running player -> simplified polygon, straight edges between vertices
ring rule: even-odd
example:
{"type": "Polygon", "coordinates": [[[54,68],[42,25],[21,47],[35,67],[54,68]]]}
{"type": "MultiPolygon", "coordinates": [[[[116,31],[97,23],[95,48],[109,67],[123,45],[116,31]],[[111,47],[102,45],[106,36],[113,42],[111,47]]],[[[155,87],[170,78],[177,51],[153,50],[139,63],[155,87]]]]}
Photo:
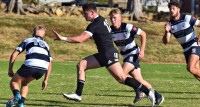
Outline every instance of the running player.
{"type": "Polygon", "coordinates": [[[12,78],[10,82],[10,89],[12,90],[14,97],[7,102],[6,107],[12,107],[17,101],[17,107],[24,107],[24,105],[25,99],[28,93],[28,84],[35,79],[37,80],[40,79],[45,73],[44,81],[43,79],[42,86],[42,90],[44,90],[46,88],[48,80],[51,70],[51,58],[48,44],[44,41],[45,31],[45,27],[44,27],[40,25],[38,27],[37,25],[34,29],[33,37],[29,38],[25,40],[20,44],[18,46],[11,55],[9,63],[8,74],[12,78]],[[13,72],[13,67],[15,60],[19,54],[23,52],[25,49],[26,51],[26,58],[24,64],[20,67],[16,73],[13,72]],[[21,84],[21,88],[20,89],[19,84],[21,84]]]}
{"type": "MultiPolygon", "coordinates": [[[[111,27],[113,36],[114,42],[119,49],[120,51],[120,53],[123,57],[124,58],[123,63],[123,69],[125,73],[130,75],[144,85],[149,89],[152,89],[152,86],[147,81],[142,78],[141,71],[139,63],[139,60],[143,58],[144,54],[145,47],[146,43],[146,34],[144,31],[137,27],[131,24],[123,23],[122,20],[121,15],[121,11],[118,9],[112,9],[109,14],[112,25],[111,27]],[[140,35],[141,37],[141,44],[140,49],[137,45],[135,41],[135,37],[136,35],[140,35]]],[[[164,97],[161,95],[155,90],[156,103],[154,104],[159,105],[164,101],[164,97]]],[[[136,94],[135,98],[133,102],[136,103],[140,101],[141,99],[141,94],[140,90],[136,90],[136,94]]]]}
{"type": "Polygon", "coordinates": [[[133,78],[127,76],[123,71],[122,67],[119,62],[118,59],[118,53],[116,49],[113,44],[112,38],[111,31],[110,27],[105,19],[97,13],[97,9],[94,3],[87,3],[82,6],[83,12],[83,16],[85,17],[86,21],[90,21],[91,23],[87,26],[86,30],[79,35],[75,36],[72,36],[64,37],[60,35],[55,31],[54,32],[55,35],[57,40],[63,40],[70,43],[81,43],[85,41],[91,37],[93,38],[98,50],[98,53],[89,56],[81,60],[77,65],[77,75],[78,73],[77,80],[77,88],[75,93],[69,94],[64,94],[63,96],[69,99],[71,99],[77,101],[81,101],[82,99],[81,97],[84,85],[85,80],[86,70],[91,69],[102,67],[106,67],[107,69],[110,73],[118,82],[129,86],[135,89],[136,90],[140,90],[146,94],[150,99],[153,107],[155,104],[155,94],[153,89],[149,89],[143,85],[133,78]]]}
{"type": "Polygon", "coordinates": [[[187,65],[187,70],[192,74],[193,74],[196,79],[200,81],[200,70],[199,66],[200,52],[200,48],[199,44],[200,40],[199,35],[198,38],[195,34],[193,26],[197,26],[200,27],[200,21],[190,15],[182,14],[180,13],[180,9],[181,7],[179,2],[177,1],[171,1],[168,5],[170,12],[170,18],[169,22],[166,23],[165,28],[165,33],[163,37],[163,43],[166,44],[170,41],[171,35],[173,34],[174,36],[178,41],[182,47],[184,52],[185,58],[187,65]]]}

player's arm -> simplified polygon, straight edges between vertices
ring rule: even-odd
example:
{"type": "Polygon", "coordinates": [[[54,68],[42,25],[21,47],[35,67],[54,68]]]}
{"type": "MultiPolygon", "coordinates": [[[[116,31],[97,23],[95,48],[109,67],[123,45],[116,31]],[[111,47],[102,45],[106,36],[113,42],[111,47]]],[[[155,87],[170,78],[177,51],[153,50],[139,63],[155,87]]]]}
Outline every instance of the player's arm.
{"type": "Polygon", "coordinates": [[[44,81],[43,79],[42,86],[42,90],[44,90],[47,86],[48,81],[50,73],[51,73],[52,67],[52,61],[50,60],[47,72],[45,74],[44,81]]]}
{"type": "Polygon", "coordinates": [[[146,44],[146,34],[142,29],[140,33],[141,39],[141,43],[139,55],[139,59],[143,58],[144,56],[144,52],[146,44]]]}
{"type": "Polygon", "coordinates": [[[167,22],[165,25],[165,32],[163,38],[163,43],[165,44],[169,43],[171,35],[170,31],[171,29],[171,27],[169,23],[167,22]]]}
{"type": "Polygon", "coordinates": [[[15,60],[20,53],[19,51],[15,50],[13,50],[15,51],[11,54],[9,62],[8,73],[9,76],[12,77],[14,76],[13,67],[15,60]]]}
{"type": "Polygon", "coordinates": [[[76,36],[64,37],[59,34],[54,30],[53,31],[54,35],[55,33],[56,39],[54,40],[61,40],[66,41],[70,43],[81,43],[85,41],[91,37],[89,34],[90,33],[84,32],[83,32],[79,35],[76,36]]]}

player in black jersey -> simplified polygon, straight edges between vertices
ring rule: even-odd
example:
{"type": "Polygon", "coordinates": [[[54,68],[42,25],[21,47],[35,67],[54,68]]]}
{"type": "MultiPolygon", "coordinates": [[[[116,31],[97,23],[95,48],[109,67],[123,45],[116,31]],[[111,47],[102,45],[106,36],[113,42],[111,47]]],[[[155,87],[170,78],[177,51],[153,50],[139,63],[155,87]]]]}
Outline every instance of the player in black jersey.
{"type": "Polygon", "coordinates": [[[122,67],[118,60],[118,52],[114,46],[113,44],[110,26],[109,25],[105,19],[97,13],[97,10],[95,4],[91,3],[87,3],[82,6],[83,12],[83,14],[86,20],[92,22],[87,26],[86,30],[79,35],[75,36],[72,36],[64,37],[60,35],[55,31],[53,31],[56,36],[56,40],[63,40],[70,43],[79,43],[83,42],[91,37],[93,37],[93,38],[98,50],[98,53],[88,56],[81,60],[77,65],[77,71],[78,75],[77,82],[77,88],[75,93],[71,94],[64,94],[63,96],[69,99],[75,100],[76,101],[80,101],[82,100],[81,96],[84,85],[85,79],[85,71],[88,69],[92,69],[101,67],[105,66],[110,73],[117,81],[121,83],[129,86],[135,89],[135,90],[139,89],[145,93],[149,98],[151,101],[153,107],[155,104],[155,95],[154,90],[150,90],[146,87],[144,86],[136,80],[132,78],[127,76],[123,71],[122,67]]]}

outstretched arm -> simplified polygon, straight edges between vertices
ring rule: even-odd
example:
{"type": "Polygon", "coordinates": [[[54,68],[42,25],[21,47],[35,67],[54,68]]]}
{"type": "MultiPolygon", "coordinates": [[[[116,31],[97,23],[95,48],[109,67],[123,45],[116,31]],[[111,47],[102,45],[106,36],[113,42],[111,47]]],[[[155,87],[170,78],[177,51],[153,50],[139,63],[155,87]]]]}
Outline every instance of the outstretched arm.
{"type": "Polygon", "coordinates": [[[12,77],[14,76],[13,67],[16,57],[19,55],[19,51],[15,50],[13,50],[15,51],[11,54],[9,62],[8,74],[11,78],[12,77]]]}
{"type": "Polygon", "coordinates": [[[171,27],[169,23],[167,22],[165,25],[165,33],[163,37],[163,43],[165,44],[169,43],[171,34],[170,31],[171,27]]]}
{"type": "Polygon", "coordinates": [[[83,32],[79,35],[76,36],[64,37],[59,34],[54,30],[53,31],[53,32],[56,37],[55,41],[56,40],[61,40],[66,41],[72,43],[81,43],[85,41],[91,37],[87,32],[83,32]]]}

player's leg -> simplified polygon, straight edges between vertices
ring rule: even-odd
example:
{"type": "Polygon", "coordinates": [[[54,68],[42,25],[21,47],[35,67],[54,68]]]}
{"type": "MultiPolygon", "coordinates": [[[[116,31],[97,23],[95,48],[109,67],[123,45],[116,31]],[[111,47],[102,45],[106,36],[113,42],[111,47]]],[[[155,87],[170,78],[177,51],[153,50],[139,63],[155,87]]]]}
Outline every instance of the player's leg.
{"type": "Polygon", "coordinates": [[[28,84],[35,79],[36,78],[34,78],[31,76],[27,78],[22,81],[21,86],[21,91],[20,89],[21,94],[21,98],[18,102],[17,107],[23,107],[26,97],[28,93],[28,84]]]}
{"type": "MultiPolygon", "coordinates": [[[[141,82],[142,77],[139,76],[142,75],[138,73],[141,71],[137,70],[134,70],[135,68],[134,64],[130,63],[132,62],[124,62],[123,65],[123,69],[126,74],[131,76],[140,82],[141,82]]],[[[135,90],[136,94],[135,99],[134,97],[133,103],[137,103],[142,100],[141,99],[143,96],[144,98],[144,93],[139,90],[135,90]]],[[[149,87],[146,88],[151,89],[149,87]]]]}
{"type": "Polygon", "coordinates": [[[200,69],[198,68],[199,66],[198,67],[199,61],[199,56],[195,54],[191,54],[189,58],[189,63],[188,61],[187,67],[188,71],[194,75],[196,79],[198,79],[200,82],[200,69]]]}
{"type": "Polygon", "coordinates": [[[108,67],[107,68],[111,75],[120,83],[122,83],[131,87],[135,89],[133,90],[140,90],[146,94],[149,98],[151,100],[153,107],[155,104],[155,93],[153,89],[150,90],[135,79],[127,76],[123,71],[123,69],[120,64],[121,63],[117,62],[113,64],[108,67]]]}
{"type": "Polygon", "coordinates": [[[13,95],[14,97],[9,100],[6,105],[6,107],[12,107],[13,104],[21,99],[20,89],[19,86],[21,83],[21,82],[24,78],[18,75],[18,73],[15,73],[15,74],[12,78],[10,82],[10,88],[13,93],[13,95]]]}
{"type": "Polygon", "coordinates": [[[92,69],[101,67],[101,66],[97,60],[94,55],[90,55],[92,56],[89,56],[80,61],[77,65],[77,85],[76,92],[72,94],[64,94],[62,95],[68,99],[74,100],[77,101],[81,101],[82,99],[81,97],[84,86],[85,81],[85,77],[86,73],[85,71],[88,69],[92,69]]]}

